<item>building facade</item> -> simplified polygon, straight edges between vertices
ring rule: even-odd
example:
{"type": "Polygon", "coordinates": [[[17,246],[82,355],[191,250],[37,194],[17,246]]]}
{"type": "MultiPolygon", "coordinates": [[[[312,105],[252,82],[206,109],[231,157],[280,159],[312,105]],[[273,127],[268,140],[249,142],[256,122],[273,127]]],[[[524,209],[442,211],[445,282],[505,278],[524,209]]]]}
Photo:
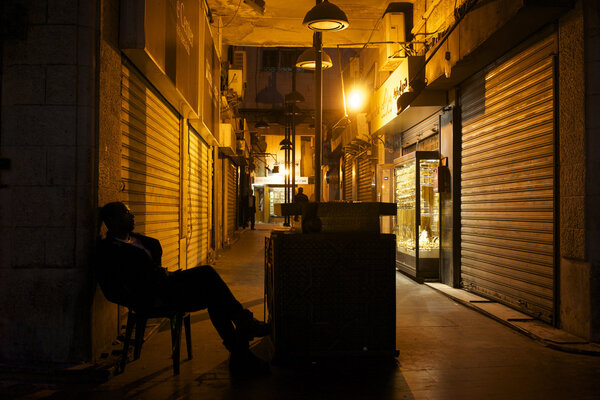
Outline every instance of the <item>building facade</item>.
{"type": "MultiPolygon", "coordinates": [[[[139,231],[160,238],[164,248],[164,265],[172,270],[210,262],[215,252],[234,240],[238,228],[244,222],[243,200],[266,167],[276,167],[267,152],[282,157],[278,151],[284,128],[263,135],[254,125],[262,117],[268,120],[292,86],[289,86],[291,72],[249,70],[245,103],[230,112],[238,98],[228,96],[229,72],[241,66],[235,58],[235,50],[255,51],[254,58],[248,56],[247,63],[258,66],[259,51],[240,48],[222,51],[218,30],[212,30],[205,2],[189,0],[179,2],[57,1],[62,6],[49,6],[50,1],[5,1],[2,18],[0,131],[0,362],[7,364],[68,365],[97,360],[118,334],[123,310],[106,301],[93,276],[94,243],[104,233],[97,217],[98,208],[109,201],[125,201],[135,214],[139,231]],[[260,144],[270,136],[269,149],[260,144]]],[[[326,118],[327,161],[324,166],[324,184],[332,185],[324,200],[389,201],[401,206],[394,221],[384,221],[384,229],[397,233],[397,268],[420,281],[437,280],[454,287],[468,289],[591,341],[600,341],[599,10],[595,0],[537,2],[498,0],[489,2],[443,0],[402,3],[385,23],[396,23],[402,13],[405,37],[397,42],[412,42],[400,49],[374,45],[353,50],[342,58],[346,82],[368,82],[370,103],[344,120],[341,106],[331,105],[331,117],[326,118]]],[[[309,111],[296,132],[299,177],[308,179],[305,192],[310,194],[311,116],[309,111]]],[[[270,183],[263,184],[263,221],[270,220],[270,183]]],[[[306,110],[312,109],[310,74],[299,80],[298,90],[306,85],[306,110]]],[[[332,103],[341,96],[338,88],[329,92],[332,103]]]]}
{"type": "MultiPolygon", "coordinates": [[[[597,84],[598,10],[593,2],[552,2],[541,4],[516,1],[497,1],[486,4],[443,2],[414,2],[411,16],[406,10],[391,10],[392,18],[405,17],[406,37],[412,37],[411,45],[399,50],[405,54],[392,72],[379,67],[380,84],[372,87],[370,108],[350,118],[368,120],[364,127],[349,126],[343,134],[344,152],[341,171],[344,200],[372,199],[397,202],[398,213],[393,224],[397,238],[397,269],[420,281],[434,280],[473,292],[502,303],[589,340],[598,340],[598,256],[593,248],[597,238],[597,214],[593,205],[597,199],[595,166],[597,145],[595,116],[597,84]],[[376,189],[372,192],[365,191],[371,181],[376,189]]],[[[360,54],[361,80],[372,81],[383,49],[377,54],[360,54]]]]}

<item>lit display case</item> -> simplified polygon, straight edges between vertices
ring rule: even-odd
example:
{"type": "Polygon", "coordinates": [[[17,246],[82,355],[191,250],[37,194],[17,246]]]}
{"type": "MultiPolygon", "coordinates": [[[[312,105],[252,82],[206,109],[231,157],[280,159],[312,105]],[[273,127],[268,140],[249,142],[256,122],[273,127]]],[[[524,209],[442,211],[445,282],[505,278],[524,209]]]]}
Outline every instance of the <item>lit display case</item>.
{"type": "Polygon", "coordinates": [[[397,210],[395,227],[396,241],[396,263],[397,269],[421,282],[425,280],[439,280],[440,208],[439,194],[434,191],[434,172],[439,164],[439,153],[430,151],[417,151],[401,157],[395,160],[394,175],[395,190],[394,194],[397,210]]]}
{"type": "Polygon", "coordinates": [[[284,188],[280,187],[272,187],[274,188],[269,188],[269,206],[270,214],[271,218],[277,216],[275,213],[275,209],[274,205],[277,203],[285,203],[285,193],[284,188]]]}

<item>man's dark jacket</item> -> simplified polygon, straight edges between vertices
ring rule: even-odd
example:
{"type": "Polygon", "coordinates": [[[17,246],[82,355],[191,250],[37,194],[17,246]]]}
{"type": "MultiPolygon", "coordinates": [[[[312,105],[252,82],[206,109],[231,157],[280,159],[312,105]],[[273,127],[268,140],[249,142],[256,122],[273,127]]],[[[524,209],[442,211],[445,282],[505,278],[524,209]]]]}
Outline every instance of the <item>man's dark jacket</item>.
{"type": "Polygon", "coordinates": [[[131,244],[125,243],[109,236],[99,242],[97,249],[98,253],[96,268],[97,279],[106,298],[110,301],[136,309],[157,308],[164,304],[164,300],[167,293],[167,271],[161,267],[162,248],[159,241],[153,238],[133,233],[130,235],[139,239],[144,247],[149,251],[150,255],[142,249],[131,244]]]}

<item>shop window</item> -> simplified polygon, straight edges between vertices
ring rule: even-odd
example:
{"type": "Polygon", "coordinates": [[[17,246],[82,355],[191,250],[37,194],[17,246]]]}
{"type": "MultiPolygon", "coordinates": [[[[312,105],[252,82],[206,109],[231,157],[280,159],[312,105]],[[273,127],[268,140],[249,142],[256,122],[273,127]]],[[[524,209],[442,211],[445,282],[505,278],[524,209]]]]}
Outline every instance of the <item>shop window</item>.
{"type": "Polygon", "coordinates": [[[299,55],[296,50],[281,50],[281,59],[280,70],[286,72],[291,72],[295,66],[296,61],[299,55]]]}
{"type": "Polygon", "coordinates": [[[294,67],[297,59],[301,53],[303,49],[293,48],[287,48],[283,49],[268,49],[262,50],[262,72],[290,72],[295,68],[297,72],[306,72],[306,70],[294,67]]]}
{"type": "Polygon", "coordinates": [[[279,65],[279,50],[262,50],[262,70],[268,72],[277,72],[279,65]]]}

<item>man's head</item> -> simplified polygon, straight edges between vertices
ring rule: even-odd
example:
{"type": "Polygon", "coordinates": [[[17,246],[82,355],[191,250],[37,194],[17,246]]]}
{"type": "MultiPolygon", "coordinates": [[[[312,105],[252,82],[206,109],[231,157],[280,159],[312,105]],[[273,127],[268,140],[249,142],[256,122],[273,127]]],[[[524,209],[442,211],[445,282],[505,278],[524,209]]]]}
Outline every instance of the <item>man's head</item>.
{"type": "Polygon", "coordinates": [[[100,217],[107,227],[109,232],[119,235],[120,234],[127,234],[133,231],[135,224],[133,215],[125,204],[121,202],[111,202],[103,206],[100,210],[100,217]]]}
{"type": "Polygon", "coordinates": [[[302,194],[303,192],[303,187],[298,187],[298,194],[302,194]]]}

